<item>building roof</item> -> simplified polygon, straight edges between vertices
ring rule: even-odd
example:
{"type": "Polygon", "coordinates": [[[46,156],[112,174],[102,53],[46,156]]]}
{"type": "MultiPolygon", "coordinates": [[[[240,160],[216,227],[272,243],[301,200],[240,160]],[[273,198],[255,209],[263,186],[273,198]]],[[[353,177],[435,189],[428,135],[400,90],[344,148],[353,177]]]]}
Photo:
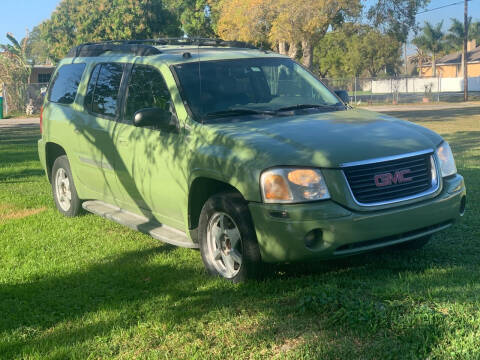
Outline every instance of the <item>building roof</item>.
{"type": "MultiPolygon", "coordinates": [[[[445,56],[437,60],[437,65],[450,65],[461,64],[462,56],[462,52],[457,52],[445,56]]],[[[470,63],[476,63],[480,62],[480,47],[477,47],[467,53],[467,62],[470,63]]]]}

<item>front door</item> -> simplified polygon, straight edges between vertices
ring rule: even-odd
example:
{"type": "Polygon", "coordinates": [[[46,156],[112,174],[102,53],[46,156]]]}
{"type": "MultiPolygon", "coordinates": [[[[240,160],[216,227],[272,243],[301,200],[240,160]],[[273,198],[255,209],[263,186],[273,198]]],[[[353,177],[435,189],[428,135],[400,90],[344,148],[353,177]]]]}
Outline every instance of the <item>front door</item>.
{"type": "Polygon", "coordinates": [[[76,145],[78,160],[80,180],[85,186],[95,193],[95,198],[105,200],[109,202],[114,202],[118,189],[114,166],[116,149],[111,134],[116,127],[119,114],[119,96],[125,65],[117,63],[101,63],[95,65],[91,73],[84,101],[84,111],[81,117],[75,121],[76,145]]]}
{"type": "Polygon", "coordinates": [[[117,171],[118,181],[123,190],[123,199],[129,207],[133,207],[146,215],[151,214],[160,222],[183,230],[185,229],[183,214],[181,210],[186,201],[187,193],[187,185],[186,176],[182,164],[185,157],[184,144],[184,137],[179,129],[169,131],[161,130],[154,125],[147,127],[134,127],[133,118],[136,111],[147,108],[153,108],[157,107],[174,111],[169,90],[161,73],[157,68],[147,65],[135,64],[131,70],[126,91],[123,120],[119,125],[113,138],[116,144],[119,155],[115,164],[117,171]]]}

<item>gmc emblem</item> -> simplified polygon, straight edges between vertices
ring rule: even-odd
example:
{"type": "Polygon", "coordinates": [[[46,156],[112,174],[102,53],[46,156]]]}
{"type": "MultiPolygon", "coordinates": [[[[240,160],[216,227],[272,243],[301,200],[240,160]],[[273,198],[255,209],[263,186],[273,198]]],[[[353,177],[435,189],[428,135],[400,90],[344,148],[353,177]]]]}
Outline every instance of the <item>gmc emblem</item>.
{"type": "Polygon", "coordinates": [[[388,186],[393,184],[397,184],[409,182],[413,180],[413,178],[411,177],[406,177],[407,174],[411,173],[411,169],[406,169],[404,170],[395,171],[395,173],[394,174],[390,173],[379,174],[375,175],[374,179],[376,187],[383,187],[388,186]]]}

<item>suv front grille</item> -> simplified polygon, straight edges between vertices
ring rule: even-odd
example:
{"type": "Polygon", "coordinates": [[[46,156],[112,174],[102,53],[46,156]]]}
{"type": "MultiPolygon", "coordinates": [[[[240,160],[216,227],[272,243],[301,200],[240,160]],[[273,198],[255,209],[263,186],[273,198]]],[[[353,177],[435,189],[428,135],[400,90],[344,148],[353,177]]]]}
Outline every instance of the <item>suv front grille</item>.
{"type": "Polygon", "coordinates": [[[424,154],[386,161],[357,165],[345,167],[343,170],[355,200],[360,204],[370,205],[374,204],[394,202],[402,199],[414,197],[432,189],[436,184],[437,180],[432,178],[432,173],[435,174],[435,166],[432,153],[424,154]]]}

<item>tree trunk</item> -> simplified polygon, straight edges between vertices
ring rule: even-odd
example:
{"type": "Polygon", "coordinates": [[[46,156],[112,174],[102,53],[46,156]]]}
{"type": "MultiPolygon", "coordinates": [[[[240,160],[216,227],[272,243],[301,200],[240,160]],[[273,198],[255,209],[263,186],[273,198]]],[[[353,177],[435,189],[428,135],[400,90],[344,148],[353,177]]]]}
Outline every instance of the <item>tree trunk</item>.
{"type": "Polygon", "coordinates": [[[419,76],[422,77],[423,75],[422,68],[423,70],[423,60],[421,56],[420,56],[418,60],[419,66],[419,76]]]}
{"type": "Polygon", "coordinates": [[[290,43],[289,45],[288,56],[293,59],[295,59],[298,51],[298,47],[296,43],[290,43]]]}
{"type": "Polygon", "coordinates": [[[312,44],[310,40],[302,40],[302,61],[303,65],[309,69],[311,69],[313,65],[313,48],[312,44]]]}
{"type": "Polygon", "coordinates": [[[278,48],[279,53],[283,55],[287,55],[286,45],[286,41],[279,41],[278,48]]]}
{"type": "Polygon", "coordinates": [[[432,74],[435,78],[436,76],[436,56],[435,52],[433,52],[432,57],[432,74]]]}

